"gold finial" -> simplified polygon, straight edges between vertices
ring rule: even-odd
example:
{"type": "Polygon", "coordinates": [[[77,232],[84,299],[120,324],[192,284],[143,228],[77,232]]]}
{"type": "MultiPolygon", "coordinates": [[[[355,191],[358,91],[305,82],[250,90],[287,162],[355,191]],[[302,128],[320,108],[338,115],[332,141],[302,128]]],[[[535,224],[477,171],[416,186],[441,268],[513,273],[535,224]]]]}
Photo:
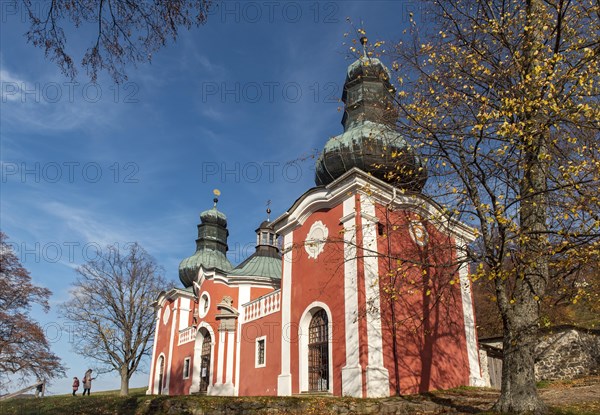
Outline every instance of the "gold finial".
{"type": "Polygon", "coordinates": [[[271,203],[271,200],[268,200],[266,206],[267,204],[267,211],[266,209],[267,217],[267,221],[270,222],[270,217],[271,211],[270,207],[271,203]]]}
{"type": "Polygon", "coordinates": [[[213,192],[214,196],[215,196],[213,200],[214,204],[213,206],[215,209],[219,200],[218,197],[221,193],[218,189],[214,189],[213,192]]]}

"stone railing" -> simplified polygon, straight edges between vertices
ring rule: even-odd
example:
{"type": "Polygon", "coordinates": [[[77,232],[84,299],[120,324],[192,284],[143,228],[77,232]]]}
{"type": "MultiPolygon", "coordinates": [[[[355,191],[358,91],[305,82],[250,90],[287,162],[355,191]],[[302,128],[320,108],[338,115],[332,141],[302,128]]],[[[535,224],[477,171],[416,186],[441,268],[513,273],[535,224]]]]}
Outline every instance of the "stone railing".
{"type": "Polygon", "coordinates": [[[276,290],[271,293],[267,294],[247,303],[242,305],[244,308],[244,322],[252,321],[273,313],[280,311],[281,301],[281,290],[276,290]]]}
{"type": "Polygon", "coordinates": [[[195,340],[196,334],[196,328],[192,326],[186,328],[179,331],[179,335],[178,344],[179,345],[190,342],[195,340]]]}

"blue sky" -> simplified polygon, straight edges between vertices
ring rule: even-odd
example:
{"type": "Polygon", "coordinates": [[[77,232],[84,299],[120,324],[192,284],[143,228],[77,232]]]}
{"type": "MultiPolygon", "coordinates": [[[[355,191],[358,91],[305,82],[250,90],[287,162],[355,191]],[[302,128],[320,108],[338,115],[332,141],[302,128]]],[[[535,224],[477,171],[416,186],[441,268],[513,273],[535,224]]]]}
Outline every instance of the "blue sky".
{"type": "MultiPolygon", "coordinates": [[[[0,59],[2,91],[0,122],[2,172],[0,210],[0,227],[9,237],[24,266],[30,270],[35,283],[52,289],[51,310],[47,315],[34,308],[34,315],[45,327],[53,349],[69,368],[68,378],[55,380],[49,393],[69,393],[70,378],[81,375],[94,364],[73,352],[65,324],[56,314],[56,306],[67,299],[76,266],[108,244],[138,241],[164,267],[166,276],[178,284],[177,268],[180,261],[194,252],[199,211],[210,208],[213,188],[221,191],[219,207],[229,218],[230,259],[236,265],[254,250],[254,230],[265,217],[266,200],[272,200],[273,218],[281,214],[303,193],[314,185],[314,160],[309,156],[320,150],[328,138],[342,131],[338,109],[347,65],[351,63],[344,33],[353,30],[346,20],[349,16],[358,28],[362,20],[371,40],[397,40],[408,25],[408,12],[416,10],[418,2],[394,1],[322,1],[228,2],[210,15],[206,25],[185,32],[154,55],[151,63],[127,67],[128,82],[117,87],[104,73],[93,86],[82,70],[73,84],[61,74],[55,64],[45,59],[43,51],[27,44],[24,34],[28,27],[19,10],[8,9],[2,0],[0,59]]],[[[87,27],[79,31],[66,30],[73,50],[88,45],[87,27]]],[[[94,385],[95,390],[119,388],[117,373],[101,375],[94,385]]],[[[147,386],[147,373],[139,373],[133,376],[130,387],[147,386]]]]}

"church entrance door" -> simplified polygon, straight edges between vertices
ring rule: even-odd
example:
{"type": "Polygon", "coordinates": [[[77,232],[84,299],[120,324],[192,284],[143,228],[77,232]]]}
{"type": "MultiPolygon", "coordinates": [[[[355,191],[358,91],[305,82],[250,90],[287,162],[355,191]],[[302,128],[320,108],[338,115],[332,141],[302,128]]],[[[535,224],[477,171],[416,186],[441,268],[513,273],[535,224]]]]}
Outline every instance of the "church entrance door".
{"type": "Polygon", "coordinates": [[[204,336],[202,346],[200,360],[201,358],[200,375],[200,385],[199,392],[205,394],[206,394],[210,382],[211,348],[211,338],[210,333],[206,332],[204,336]]]}
{"type": "Polygon", "coordinates": [[[325,310],[322,309],[313,315],[309,327],[309,342],[308,346],[309,352],[308,372],[309,376],[309,392],[321,392],[329,390],[329,369],[328,318],[325,310]]]}

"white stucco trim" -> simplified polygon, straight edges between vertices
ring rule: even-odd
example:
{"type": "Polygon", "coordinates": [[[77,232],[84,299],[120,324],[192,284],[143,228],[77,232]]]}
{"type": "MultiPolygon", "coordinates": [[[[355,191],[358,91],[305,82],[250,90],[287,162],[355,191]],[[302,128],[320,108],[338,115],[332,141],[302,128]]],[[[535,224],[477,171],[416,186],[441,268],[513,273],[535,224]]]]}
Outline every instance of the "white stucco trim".
{"type": "MultiPolygon", "coordinates": [[[[238,335],[236,345],[236,349],[235,353],[236,357],[235,379],[234,394],[235,396],[239,396],[240,379],[240,369],[241,365],[240,358],[240,351],[242,339],[242,326],[245,321],[245,310],[243,306],[239,309],[240,313],[237,320],[237,331],[238,335]]],[[[244,304],[250,301],[251,291],[251,287],[248,285],[240,285],[238,292],[238,304],[244,304]]]]}
{"type": "Polygon", "coordinates": [[[356,203],[354,195],[352,195],[343,201],[343,215],[341,222],[344,228],[344,293],[345,315],[345,337],[346,363],[342,370],[341,376],[342,380],[342,396],[362,397],[362,372],[359,359],[359,337],[358,314],[358,285],[357,281],[356,232],[356,203]]]}
{"type": "Polygon", "coordinates": [[[156,359],[157,341],[159,334],[160,320],[160,316],[161,308],[157,309],[156,321],[156,325],[154,334],[153,339],[153,347],[151,363],[150,370],[149,383],[148,388],[146,392],[147,395],[153,394],[154,382],[152,376],[154,375],[155,365],[156,359]]]}
{"type": "Polygon", "coordinates": [[[214,385],[218,385],[223,383],[224,358],[225,343],[226,333],[225,331],[218,331],[218,345],[217,368],[217,379],[214,385]]]}
{"type": "Polygon", "coordinates": [[[477,343],[474,315],[474,311],[471,293],[471,283],[468,274],[468,264],[464,260],[459,269],[459,274],[464,321],[466,346],[469,365],[469,382],[470,386],[486,386],[484,379],[482,378],[477,343]]]}
{"type": "Polygon", "coordinates": [[[199,318],[203,318],[207,315],[209,310],[210,310],[211,300],[210,293],[207,291],[203,291],[198,298],[199,298],[198,303],[198,314],[199,318]],[[205,312],[204,310],[204,305],[207,304],[207,307],[205,312]],[[207,300],[204,300],[203,297],[206,297],[207,300]]]}
{"type": "Polygon", "coordinates": [[[189,326],[189,320],[191,308],[191,300],[188,298],[180,298],[179,313],[179,320],[178,331],[183,330],[189,326]]]}
{"type": "Polygon", "coordinates": [[[226,377],[225,382],[229,384],[233,384],[234,360],[234,349],[235,341],[234,337],[236,332],[230,331],[227,334],[227,352],[226,373],[226,377]]]}
{"type": "Polygon", "coordinates": [[[211,338],[211,348],[210,357],[211,361],[210,365],[211,375],[210,377],[211,381],[208,386],[207,395],[211,395],[212,383],[212,372],[214,365],[214,346],[216,337],[212,328],[210,325],[203,321],[199,325],[196,335],[196,338],[194,346],[193,363],[192,380],[192,384],[190,388],[190,393],[198,392],[200,388],[200,380],[201,358],[200,360],[204,337],[200,330],[203,328],[207,330],[211,338]]]}
{"type": "Polygon", "coordinates": [[[383,349],[382,328],[380,308],[379,272],[377,238],[377,227],[375,205],[369,195],[360,192],[361,213],[365,213],[362,217],[362,246],[364,250],[363,257],[366,299],[368,306],[366,314],[368,357],[368,364],[366,369],[367,397],[372,398],[389,396],[389,371],[384,367],[383,356],[383,349]]]}
{"type": "Polygon", "coordinates": [[[164,389],[165,393],[169,395],[169,390],[171,373],[171,369],[173,357],[173,350],[176,332],[176,329],[178,325],[177,317],[178,315],[178,308],[180,300],[179,297],[174,303],[173,307],[173,311],[171,321],[171,335],[169,344],[169,348],[168,361],[166,371],[166,381],[164,389]]]}
{"type": "Polygon", "coordinates": [[[314,222],[309,230],[308,234],[304,243],[304,247],[309,259],[317,259],[320,254],[324,251],[325,246],[329,233],[327,226],[321,221],[319,220],[314,222]]]}
{"type": "Polygon", "coordinates": [[[321,309],[326,311],[328,318],[328,339],[329,385],[328,391],[333,394],[334,386],[333,359],[333,346],[332,342],[333,326],[333,321],[330,309],[324,302],[316,301],[310,304],[303,312],[299,322],[298,336],[299,350],[299,384],[300,392],[306,392],[309,388],[308,363],[309,354],[308,350],[309,336],[309,325],[314,314],[321,309]]]}
{"type": "Polygon", "coordinates": [[[293,255],[293,231],[291,230],[283,236],[283,269],[281,295],[282,341],[281,342],[281,373],[278,377],[278,387],[277,392],[278,396],[292,396],[292,383],[290,366],[291,350],[291,341],[290,337],[291,323],[291,296],[293,255]]]}
{"type": "Polygon", "coordinates": [[[443,213],[443,209],[430,199],[420,194],[410,193],[399,193],[398,189],[385,182],[370,175],[357,168],[353,168],[325,187],[318,187],[310,189],[301,196],[289,210],[273,221],[273,225],[278,234],[282,235],[305,222],[314,211],[334,206],[342,202],[348,195],[368,190],[373,200],[384,205],[392,204],[392,208],[411,210],[417,213],[425,220],[433,220],[438,224],[438,228],[443,229],[454,236],[458,236],[471,241],[475,239],[474,229],[443,213]]]}

